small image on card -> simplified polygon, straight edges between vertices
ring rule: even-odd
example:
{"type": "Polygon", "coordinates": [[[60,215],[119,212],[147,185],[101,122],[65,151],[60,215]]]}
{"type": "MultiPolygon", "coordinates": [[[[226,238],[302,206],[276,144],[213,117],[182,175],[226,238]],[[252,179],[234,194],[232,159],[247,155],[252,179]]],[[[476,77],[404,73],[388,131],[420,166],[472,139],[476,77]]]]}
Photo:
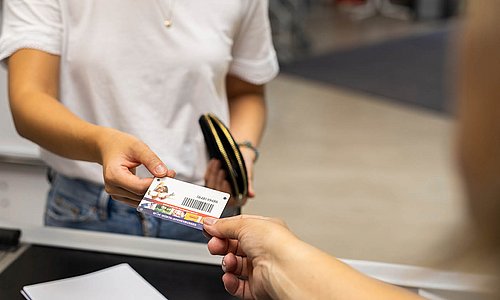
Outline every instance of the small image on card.
{"type": "Polygon", "coordinates": [[[209,217],[220,218],[221,215],[230,197],[230,194],[174,179],[166,177],[164,178],[155,178],[137,208],[138,211],[146,214],[201,230],[203,229],[203,217],[209,217]]]}

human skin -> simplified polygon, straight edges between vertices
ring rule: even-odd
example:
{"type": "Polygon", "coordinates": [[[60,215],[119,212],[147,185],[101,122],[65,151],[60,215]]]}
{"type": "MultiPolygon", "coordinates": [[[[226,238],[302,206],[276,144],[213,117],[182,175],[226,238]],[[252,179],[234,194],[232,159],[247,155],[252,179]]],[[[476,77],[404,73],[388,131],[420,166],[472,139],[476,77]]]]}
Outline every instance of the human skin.
{"type": "MultiPolygon", "coordinates": [[[[152,182],[153,178],[142,178],[135,175],[135,168],[143,164],[154,177],[175,177],[175,171],[167,168],[166,164],[142,141],[133,136],[115,129],[89,123],[74,114],[58,101],[60,56],[33,49],[20,49],[8,58],[9,99],[11,110],[16,129],[19,134],[51,152],[66,158],[99,163],[103,168],[103,175],[106,191],[112,198],[136,207],[152,182]]],[[[228,95],[230,99],[230,112],[235,114],[234,119],[235,134],[239,138],[258,143],[265,123],[265,109],[263,109],[262,86],[255,86],[236,79],[228,79],[228,95]],[[245,122],[254,118],[255,124],[247,127],[241,122],[245,122]]],[[[251,154],[243,150],[245,158],[248,162],[250,175],[252,169],[251,154]]]]}
{"type": "MultiPolygon", "coordinates": [[[[418,296],[367,277],[350,268],[331,256],[299,240],[279,221],[263,217],[243,215],[219,220],[205,218],[204,230],[212,237],[208,244],[209,251],[216,255],[223,255],[223,282],[228,292],[243,299],[420,299],[418,296]]],[[[488,253],[482,259],[498,274],[498,256],[500,244],[500,85],[497,81],[500,77],[500,41],[498,30],[500,23],[500,2],[491,0],[468,1],[468,8],[460,43],[459,59],[460,63],[458,93],[460,100],[457,131],[458,160],[464,180],[471,215],[476,227],[475,234],[479,237],[481,252],[488,253]]]]}
{"type": "MultiPolygon", "coordinates": [[[[232,135],[236,142],[250,141],[256,148],[260,144],[266,123],[267,115],[264,93],[265,85],[257,85],[246,82],[234,76],[226,76],[226,85],[230,114],[230,130],[232,135]]],[[[230,193],[231,189],[229,183],[226,179],[226,173],[222,168],[220,162],[214,159],[209,162],[205,176],[206,186],[218,190],[230,193]]],[[[255,192],[253,184],[255,154],[252,150],[241,146],[240,151],[243,157],[247,171],[248,181],[248,197],[239,201],[240,205],[244,205],[248,199],[255,197],[255,192]]],[[[228,205],[234,206],[236,203],[233,196],[228,205]]]]}
{"type": "Polygon", "coordinates": [[[220,219],[204,218],[204,230],[212,237],[208,243],[208,248],[211,254],[224,256],[223,261],[223,269],[225,273],[222,278],[226,290],[231,294],[243,299],[404,299],[422,299],[416,295],[400,288],[379,281],[362,274],[335,258],[300,240],[280,220],[257,216],[242,215],[234,217],[220,219]]]}
{"type": "Polygon", "coordinates": [[[494,253],[499,253],[500,245],[500,96],[500,86],[499,82],[500,74],[500,41],[498,30],[500,23],[500,2],[492,0],[477,0],[467,2],[467,12],[460,41],[460,60],[458,94],[459,95],[458,134],[457,144],[459,161],[464,180],[471,215],[482,243],[494,253]]]}

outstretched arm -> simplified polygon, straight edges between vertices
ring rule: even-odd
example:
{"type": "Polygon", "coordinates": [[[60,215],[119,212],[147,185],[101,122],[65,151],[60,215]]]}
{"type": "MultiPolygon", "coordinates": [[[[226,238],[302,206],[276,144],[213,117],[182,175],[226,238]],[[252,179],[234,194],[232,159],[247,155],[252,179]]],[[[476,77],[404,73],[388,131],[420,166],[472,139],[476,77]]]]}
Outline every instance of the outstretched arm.
{"type": "Polygon", "coordinates": [[[471,212],[478,227],[478,232],[490,246],[495,247],[497,254],[500,247],[500,219],[498,215],[500,211],[500,152],[500,86],[499,82],[500,74],[500,36],[498,32],[500,24],[500,1],[490,0],[476,0],[467,2],[468,9],[464,23],[459,60],[461,65],[459,76],[460,80],[458,93],[460,98],[458,147],[461,165],[466,185],[471,212]]]}
{"type": "Polygon", "coordinates": [[[364,275],[333,257],[302,241],[292,234],[282,221],[258,216],[241,215],[235,217],[219,219],[206,219],[204,228],[212,237],[208,244],[209,251],[213,254],[224,255],[223,264],[224,274],[223,281],[227,291],[232,294],[243,299],[397,299],[422,299],[416,295],[403,289],[384,283],[364,275]]]}
{"type": "Polygon", "coordinates": [[[9,92],[10,106],[17,131],[22,136],[36,143],[47,150],[66,158],[94,162],[102,164],[106,190],[113,198],[135,206],[147,189],[152,179],[148,178],[140,178],[134,175],[134,169],[139,165],[144,164],[154,176],[160,177],[167,176],[174,176],[174,172],[166,167],[156,155],[143,142],[132,136],[116,130],[95,125],[81,119],[66,108],[58,101],[60,57],[37,50],[31,49],[21,49],[16,52],[8,59],[9,81],[9,92]]]}

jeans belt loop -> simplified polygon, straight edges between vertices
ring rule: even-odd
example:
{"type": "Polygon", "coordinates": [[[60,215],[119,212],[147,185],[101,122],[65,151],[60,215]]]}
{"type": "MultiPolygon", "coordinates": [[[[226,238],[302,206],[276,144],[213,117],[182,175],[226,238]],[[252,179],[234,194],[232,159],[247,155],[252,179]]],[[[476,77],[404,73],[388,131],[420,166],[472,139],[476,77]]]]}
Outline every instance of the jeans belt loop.
{"type": "Polygon", "coordinates": [[[55,172],[52,168],[48,167],[47,169],[47,173],[46,174],[48,182],[51,184],[53,183],[56,176],[57,176],[57,172],[55,172]]]}
{"type": "Polygon", "coordinates": [[[110,197],[107,193],[104,188],[103,188],[99,196],[98,202],[97,205],[98,215],[99,219],[103,221],[108,219],[109,211],[108,206],[110,197]]]}

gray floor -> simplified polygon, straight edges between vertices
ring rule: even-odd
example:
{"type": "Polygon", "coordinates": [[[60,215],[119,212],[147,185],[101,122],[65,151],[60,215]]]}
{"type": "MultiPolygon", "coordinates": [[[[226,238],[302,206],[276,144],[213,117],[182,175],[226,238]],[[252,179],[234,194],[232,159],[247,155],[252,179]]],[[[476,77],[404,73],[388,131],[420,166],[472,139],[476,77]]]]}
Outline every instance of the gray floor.
{"type": "MultiPolygon", "coordinates": [[[[466,223],[462,194],[454,165],[453,139],[454,123],[449,117],[393,103],[368,95],[291,77],[281,75],[268,86],[269,122],[261,149],[262,155],[256,170],[256,197],[244,209],[244,213],[281,217],[303,239],[337,257],[423,265],[439,265],[446,256],[446,250],[466,223]]],[[[348,47],[392,37],[413,34],[446,26],[432,22],[414,23],[377,17],[357,23],[337,13],[328,14],[320,10],[308,25],[308,30],[314,31],[314,51],[320,53],[338,47],[348,47]]]]}

